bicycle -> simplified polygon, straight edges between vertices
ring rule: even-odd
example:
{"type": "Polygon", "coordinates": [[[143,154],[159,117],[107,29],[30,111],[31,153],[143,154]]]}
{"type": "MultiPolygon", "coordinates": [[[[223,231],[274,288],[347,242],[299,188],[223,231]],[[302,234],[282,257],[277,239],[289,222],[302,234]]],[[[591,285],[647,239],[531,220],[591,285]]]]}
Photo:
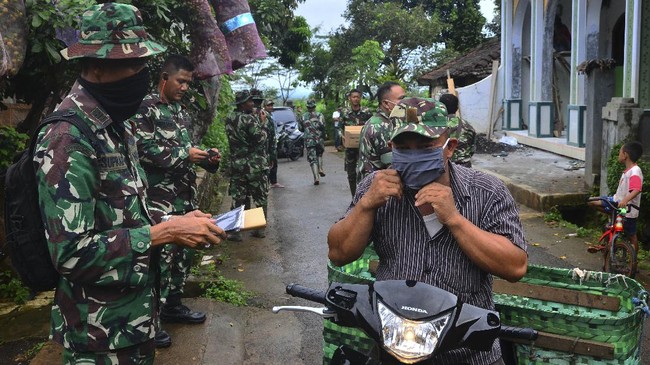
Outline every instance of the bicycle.
{"type": "Polygon", "coordinates": [[[629,207],[640,209],[636,206],[630,203],[627,208],[620,208],[608,199],[600,197],[592,197],[587,201],[599,201],[603,202],[611,209],[609,222],[606,227],[597,244],[589,247],[588,252],[592,253],[603,252],[603,271],[616,274],[622,274],[634,279],[637,269],[637,248],[632,245],[627,238],[624,231],[623,224],[624,219],[629,207]]]}

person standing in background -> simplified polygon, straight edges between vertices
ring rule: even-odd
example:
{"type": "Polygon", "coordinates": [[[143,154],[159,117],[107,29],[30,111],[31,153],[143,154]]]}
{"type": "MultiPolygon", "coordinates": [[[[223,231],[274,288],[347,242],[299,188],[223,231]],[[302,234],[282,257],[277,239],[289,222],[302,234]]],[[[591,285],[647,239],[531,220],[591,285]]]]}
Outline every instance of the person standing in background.
{"type": "MultiPolygon", "coordinates": [[[[268,135],[267,131],[266,116],[264,112],[255,112],[255,105],[250,92],[246,90],[237,92],[235,96],[236,110],[226,118],[225,127],[230,149],[230,164],[231,174],[229,188],[229,193],[232,198],[232,209],[242,205],[247,209],[251,209],[251,198],[257,207],[262,207],[266,217],[267,215],[269,184],[269,172],[270,168],[268,135]]],[[[241,231],[229,234],[228,239],[232,241],[242,241],[241,231]]],[[[265,229],[259,229],[252,232],[253,237],[261,238],[265,237],[265,229]]]]}
{"type": "Polygon", "coordinates": [[[307,158],[313,174],[314,181],[314,185],[319,185],[319,176],[325,176],[322,157],[324,151],[325,127],[323,115],[315,110],[316,104],[314,100],[309,100],[307,103],[308,112],[305,113],[303,117],[303,124],[305,136],[305,145],[307,149],[307,158]]]}
{"type": "Polygon", "coordinates": [[[456,123],[460,126],[457,133],[458,137],[458,145],[452,157],[452,162],[471,168],[471,159],[475,152],[476,148],[476,133],[473,127],[466,121],[461,118],[457,115],[459,100],[454,94],[444,94],[440,96],[439,101],[445,105],[449,118],[457,119],[456,123]]]}
{"type": "MultiPolygon", "coordinates": [[[[372,115],[368,109],[361,107],[362,93],[357,89],[351,89],[348,94],[349,108],[344,109],[341,116],[342,128],[342,133],[345,133],[345,126],[363,126],[367,120],[371,118],[372,115]]],[[[358,147],[354,148],[348,147],[345,149],[344,168],[347,173],[350,191],[353,197],[356,191],[357,179],[356,173],[357,169],[358,155],[359,151],[358,147]]]]}
{"type": "Polygon", "coordinates": [[[396,104],[400,102],[405,96],[405,92],[401,85],[395,82],[386,82],[380,86],[377,92],[377,97],[379,101],[379,106],[378,110],[367,122],[362,129],[360,137],[359,156],[357,166],[357,178],[359,182],[369,174],[374,171],[384,169],[389,167],[392,160],[392,154],[389,142],[395,127],[395,121],[390,119],[390,115],[396,104]]]}
{"type": "Polygon", "coordinates": [[[278,183],[277,176],[278,165],[277,152],[277,145],[278,143],[276,131],[276,125],[272,113],[274,109],[274,103],[272,99],[267,99],[262,102],[263,109],[266,114],[267,124],[267,133],[270,137],[269,140],[269,145],[270,171],[269,178],[271,188],[284,188],[285,186],[278,183]]]}

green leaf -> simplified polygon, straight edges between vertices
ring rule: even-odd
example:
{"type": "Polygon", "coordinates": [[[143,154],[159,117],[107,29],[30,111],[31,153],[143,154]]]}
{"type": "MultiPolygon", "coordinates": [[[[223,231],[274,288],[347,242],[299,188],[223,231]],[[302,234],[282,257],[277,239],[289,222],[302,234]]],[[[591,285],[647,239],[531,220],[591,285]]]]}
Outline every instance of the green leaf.
{"type": "Polygon", "coordinates": [[[38,28],[41,26],[42,22],[42,21],[39,15],[37,14],[32,17],[32,27],[34,28],[38,28]]]}
{"type": "Polygon", "coordinates": [[[53,62],[53,63],[57,63],[61,61],[61,56],[58,51],[50,42],[46,42],[45,45],[47,51],[50,58],[53,62]]]}

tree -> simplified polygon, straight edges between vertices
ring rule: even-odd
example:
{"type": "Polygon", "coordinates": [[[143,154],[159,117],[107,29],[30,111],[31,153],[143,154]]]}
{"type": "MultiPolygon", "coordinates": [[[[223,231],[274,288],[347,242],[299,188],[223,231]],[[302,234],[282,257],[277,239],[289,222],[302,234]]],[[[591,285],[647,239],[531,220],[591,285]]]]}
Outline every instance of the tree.
{"type": "MultiPolygon", "coordinates": [[[[24,132],[32,131],[44,114],[50,112],[69,88],[79,74],[78,61],[64,62],[58,52],[67,46],[62,40],[64,35],[74,35],[81,15],[86,8],[96,3],[92,0],[26,0],[26,17],[29,25],[28,46],[23,66],[13,78],[0,80],[0,95],[14,97],[21,102],[30,103],[32,107],[25,121],[18,126],[18,130],[24,132]]],[[[301,0],[253,0],[251,6],[254,18],[270,52],[280,54],[285,64],[293,64],[302,51],[308,48],[308,42],[311,34],[303,18],[293,16],[293,10],[301,0]]],[[[168,47],[168,52],[189,55],[192,46],[201,43],[191,38],[193,27],[197,27],[196,16],[188,1],[180,0],[125,0],[140,9],[145,26],[154,39],[168,47]]],[[[201,83],[196,101],[207,109],[197,112],[200,117],[196,119],[198,124],[209,124],[213,120],[221,82],[218,76],[201,83]]],[[[152,65],[158,65],[165,55],[152,60],[152,65]]],[[[208,130],[206,125],[198,125],[197,130],[208,130]]],[[[204,0],[196,0],[191,3],[205,5],[204,0]]],[[[153,87],[157,80],[153,80],[153,87]]]]}
{"type": "MultiPolygon", "coordinates": [[[[405,80],[412,77],[412,57],[423,47],[434,47],[439,41],[442,27],[436,16],[428,16],[420,5],[407,10],[397,2],[387,2],[375,4],[361,0],[352,0],[349,4],[345,16],[350,22],[350,27],[341,29],[335,36],[340,40],[334,44],[344,46],[335,52],[345,52],[346,48],[351,50],[362,44],[362,40],[369,39],[375,40],[380,44],[385,55],[383,63],[391,77],[396,80],[405,80]]],[[[340,58],[345,60],[350,56],[340,58]]]]}
{"type": "Polygon", "coordinates": [[[501,33],[501,0],[494,0],[494,6],[495,12],[492,21],[485,25],[485,27],[488,37],[500,37],[501,33]]]}
{"type": "MultiPolygon", "coordinates": [[[[479,0],[373,0],[370,2],[375,4],[390,3],[399,3],[405,9],[413,10],[417,9],[421,9],[421,15],[430,16],[437,16],[440,21],[444,26],[441,33],[441,38],[444,42],[447,48],[451,48],[462,53],[467,50],[472,49],[483,41],[483,36],[482,31],[486,21],[480,12],[479,0]]],[[[364,2],[367,0],[351,0],[364,2]]]]}
{"type": "Polygon", "coordinates": [[[259,31],[269,50],[269,55],[278,59],[280,64],[285,67],[294,67],[298,60],[301,55],[309,50],[312,33],[304,17],[295,16],[294,12],[299,3],[305,2],[302,0],[251,0],[249,3],[259,31]]]}
{"type": "Polygon", "coordinates": [[[372,87],[378,84],[378,80],[380,75],[380,70],[381,64],[385,57],[385,55],[379,43],[373,40],[366,40],[363,44],[353,49],[352,52],[351,62],[349,66],[351,74],[356,75],[356,87],[367,93],[372,100],[373,97],[373,91],[372,87]]]}

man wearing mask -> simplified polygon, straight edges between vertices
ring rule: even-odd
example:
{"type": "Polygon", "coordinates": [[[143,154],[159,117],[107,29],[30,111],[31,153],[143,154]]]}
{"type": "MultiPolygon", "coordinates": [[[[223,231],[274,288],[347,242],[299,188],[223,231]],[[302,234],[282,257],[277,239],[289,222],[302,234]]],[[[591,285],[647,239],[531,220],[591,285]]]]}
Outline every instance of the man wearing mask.
{"type": "MultiPolygon", "coordinates": [[[[237,92],[235,96],[236,110],[227,117],[225,123],[225,128],[228,139],[230,151],[231,175],[229,187],[229,193],[232,198],[232,208],[243,206],[247,209],[251,209],[251,198],[257,207],[262,207],[266,217],[267,213],[269,182],[269,152],[268,137],[265,113],[255,113],[255,105],[253,97],[248,90],[237,92]]],[[[241,232],[236,232],[229,235],[229,241],[242,241],[241,232]]],[[[265,237],[264,228],[252,232],[253,237],[261,238],[265,237]]]]}
{"type": "MultiPolygon", "coordinates": [[[[178,55],[170,55],[163,63],[158,85],[158,91],[146,96],[136,114],[131,118],[137,129],[136,137],[140,162],[146,173],[148,183],[147,194],[151,205],[171,215],[183,215],[194,210],[198,209],[195,164],[200,165],[214,173],[218,169],[220,156],[217,148],[205,151],[193,146],[190,138],[192,125],[190,116],[181,102],[192,80],[193,64],[185,57],[178,55]]],[[[166,245],[161,252],[161,305],[160,317],[163,322],[194,323],[203,323],[207,317],[204,313],[193,311],[181,303],[184,286],[193,262],[194,251],[178,245],[166,245]]],[[[171,346],[171,337],[160,327],[155,338],[157,348],[171,346]]]]}
{"type": "Polygon", "coordinates": [[[149,88],[148,57],[163,52],[165,48],[149,40],[137,8],[127,4],[105,3],[90,7],[81,17],[81,40],[60,52],[65,59],[81,59],[81,75],[57,109],[76,114],[96,135],[99,141],[94,143],[74,126],[64,122],[50,124],[38,133],[34,158],[42,218],[53,263],[61,275],[55,294],[51,317],[51,338],[63,346],[63,363],[113,363],[153,364],[155,350],[154,340],[158,301],[159,249],[167,243],[193,248],[219,243],[226,235],[206,214],[196,211],[183,216],[162,216],[164,212],[147,207],[143,170],[138,159],[133,125],[125,121],[135,113],[149,88]]]}
{"type": "MultiPolygon", "coordinates": [[[[374,172],[361,181],[356,194],[344,217],[332,226],[328,234],[329,258],[336,265],[344,265],[358,258],[372,239],[380,260],[376,275],[376,280],[416,280],[450,291],[464,302],[494,311],[492,296],[492,274],[513,282],[525,276],[527,265],[526,245],[515,202],[503,183],[494,177],[449,162],[458,141],[449,137],[456,127],[455,121],[440,113],[432,99],[407,98],[396,107],[405,109],[391,138],[393,155],[391,168],[374,172]]],[[[495,341],[491,352],[486,352],[458,349],[441,354],[431,360],[435,363],[464,364],[503,364],[499,342],[495,341]]]]}
{"type": "Polygon", "coordinates": [[[389,117],[393,109],[405,96],[405,92],[401,85],[395,82],[386,82],[380,86],[377,92],[377,97],[379,101],[379,106],[378,110],[368,121],[362,129],[360,137],[359,157],[357,165],[357,183],[374,171],[384,169],[390,166],[392,155],[389,143],[394,127],[394,123],[389,117]]]}
{"type": "MultiPolygon", "coordinates": [[[[365,123],[372,115],[368,109],[361,107],[362,93],[357,89],[353,89],[349,91],[348,96],[349,108],[344,109],[341,114],[341,133],[345,134],[345,126],[363,126],[365,123]]],[[[346,148],[345,151],[344,164],[344,168],[347,173],[349,186],[352,196],[355,194],[357,182],[357,165],[359,150],[358,148],[346,148]]]]}

